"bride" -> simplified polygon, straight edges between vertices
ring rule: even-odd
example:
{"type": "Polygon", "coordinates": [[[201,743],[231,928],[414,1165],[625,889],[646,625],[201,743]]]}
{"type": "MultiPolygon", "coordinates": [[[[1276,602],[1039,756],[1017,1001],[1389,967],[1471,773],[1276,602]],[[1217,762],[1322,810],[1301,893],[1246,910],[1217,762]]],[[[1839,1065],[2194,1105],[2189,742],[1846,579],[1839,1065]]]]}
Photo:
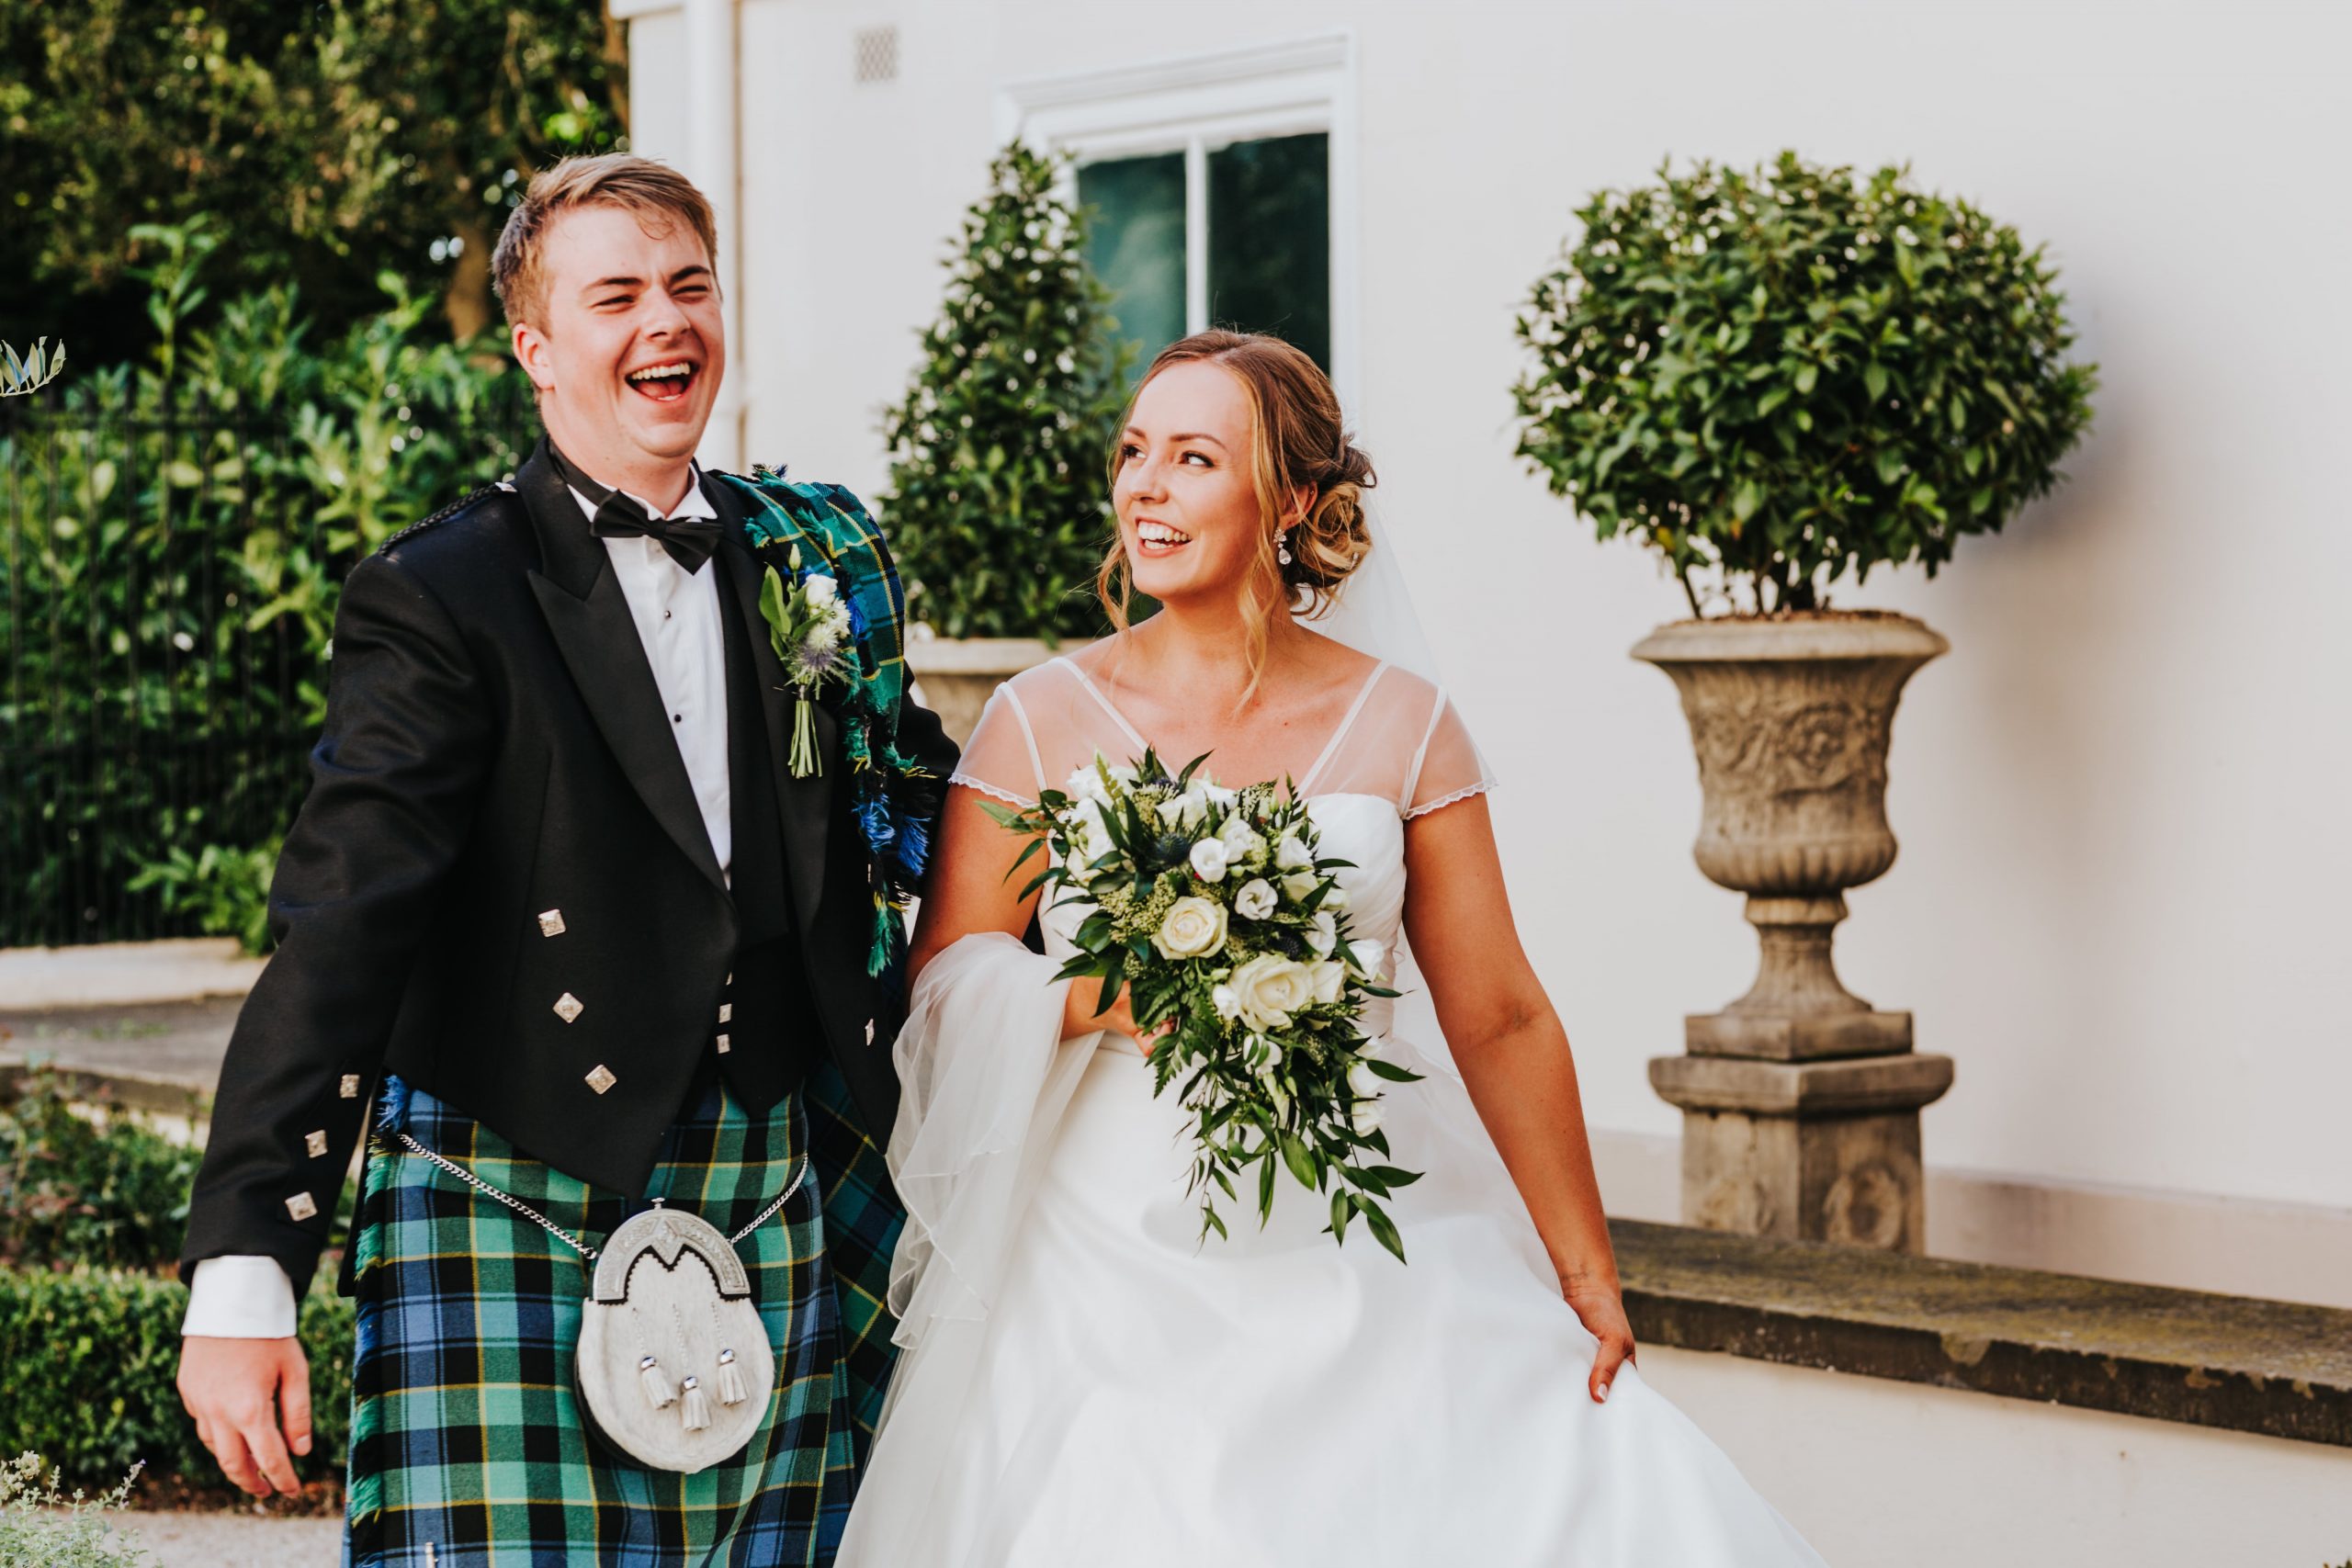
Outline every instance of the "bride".
{"type": "Polygon", "coordinates": [[[1372,466],[1346,438],[1329,383],[1304,353],[1271,338],[1210,331],[1165,349],[1136,393],[1113,467],[1119,538],[1098,582],[1117,635],[1014,678],[992,697],[955,779],[913,948],[911,1016],[896,1046],[905,1097],[888,1157],[911,1216],[892,1271],[902,1359],[839,1561],[861,1568],[1477,1563],[1483,1568],[1709,1568],[1820,1562],[1709,1440],[1640,1378],[1599,1196],[1566,1036],[1516,937],[1485,794],[1491,781],[1457,711],[1428,680],[1308,628],[1373,548],[1360,502],[1372,466]],[[1190,1117],[1172,1093],[1159,1100],[1125,994],[1100,1013],[1096,984],[1052,981],[1083,909],[1045,910],[1043,955],[1023,945],[1036,904],[1008,874],[1024,845],[987,813],[989,799],[1024,807],[1097,754],[1127,762],[1148,748],[1231,785],[1284,778],[1309,806],[1362,934],[1400,948],[1400,1010],[1420,1025],[1365,1018],[1382,1053],[1423,1076],[1388,1087],[1381,1109],[1396,1163],[1427,1173],[1388,1200],[1409,1265],[1359,1231],[1335,1246],[1323,1201],[1285,1179],[1270,1222],[1203,1241],[1187,1184],[1190,1117]],[[1128,626],[1130,587],[1163,608],[1128,626]]]}

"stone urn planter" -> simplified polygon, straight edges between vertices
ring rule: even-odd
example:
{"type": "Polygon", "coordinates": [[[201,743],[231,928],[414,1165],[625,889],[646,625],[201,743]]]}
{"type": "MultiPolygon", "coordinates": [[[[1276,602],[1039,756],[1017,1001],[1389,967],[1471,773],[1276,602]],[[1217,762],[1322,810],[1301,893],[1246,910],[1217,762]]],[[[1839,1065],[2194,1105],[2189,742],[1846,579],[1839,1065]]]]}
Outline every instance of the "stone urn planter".
{"type": "Polygon", "coordinates": [[[920,624],[912,628],[903,649],[918,701],[939,715],[948,734],[960,745],[967,745],[991,693],[1004,681],[1055,656],[1089,646],[1091,638],[1063,638],[1057,646],[1030,637],[939,637],[920,624]]]}
{"type": "Polygon", "coordinates": [[[1892,866],[1897,848],[1883,810],[1892,715],[1910,674],[1949,649],[1945,639],[1915,618],[1884,613],[1805,614],[1696,621],[1664,626],[1632,650],[1675,681],[1692,732],[1704,802],[1694,859],[1710,880],[1747,896],[1747,917],[1760,934],[1761,964],[1752,988],[1718,1012],[1686,1019],[1686,1055],[1652,1060],[1652,1085],[1683,1111],[1682,1202],[1684,1223],[1722,1230],[1848,1242],[1917,1253],[1925,1248],[1919,1111],[1951,1086],[1951,1058],[1914,1053],[1910,1014],[1879,1010],[1844,989],[1831,962],[1832,931],[1847,913],[1842,891],[1872,881],[1892,866]]]}

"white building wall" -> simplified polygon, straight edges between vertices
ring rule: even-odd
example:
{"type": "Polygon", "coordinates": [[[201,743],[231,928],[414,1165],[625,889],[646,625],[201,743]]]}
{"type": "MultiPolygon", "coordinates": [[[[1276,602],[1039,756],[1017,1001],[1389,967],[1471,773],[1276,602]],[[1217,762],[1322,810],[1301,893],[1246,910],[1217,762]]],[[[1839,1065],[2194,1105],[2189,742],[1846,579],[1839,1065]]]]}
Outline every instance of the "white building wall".
{"type": "MultiPolygon", "coordinates": [[[[1646,1087],[1645,1058],[1680,1049],[1679,1020],[1744,990],[1755,951],[1737,897],[1703,881],[1688,858],[1699,807],[1688,738],[1669,682],[1624,651],[1683,601],[1644,552],[1606,546],[1511,458],[1512,314],[1591,188],[1643,181],[1667,153],[1753,163],[1790,145],[1816,160],[1910,161],[1921,184],[1967,197],[2051,248],[2105,388],[2069,484],[1996,538],[1970,541],[1940,579],[1889,574],[1839,600],[1913,611],[1950,636],[1955,651],[1915,679],[1898,723],[1890,808],[1905,852],[1886,879],[1852,896],[1840,969],[1858,994],[1917,1014],[1919,1045],[1958,1058],[1958,1087],[1926,1116],[1930,1162],[2003,1175],[2352,1210],[2352,1039],[2342,998],[2352,833],[2340,802],[2352,764],[2352,622],[2337,609],[2352,564],[2343,494],[2352,221],[2340,175],[2352,112],[2336,73],[2352,49],[2352,11],[2328,4],[2114,5],[2098,0],[1433,5],[1416,0],[742,0],[742,342],[748,455],[874,491],[883,477],[878,413],[902,389],[961,208],[979,192],[1005,83],[1351,29],[1362,160],[1360,434],[1380,462],[1380,508],[1462,704],[1508,786],[1496,804],[1521,921],[1576,1043],[1594,1124],[1623,1141],[1671,1136],[1678,1119],[1646,1087]],[[899,29],[898,79],[854,83],[853,33],[886,24],[899,29]]],[[[655,0],[637,30],[635,102],[690,91],[655,0]]]]}

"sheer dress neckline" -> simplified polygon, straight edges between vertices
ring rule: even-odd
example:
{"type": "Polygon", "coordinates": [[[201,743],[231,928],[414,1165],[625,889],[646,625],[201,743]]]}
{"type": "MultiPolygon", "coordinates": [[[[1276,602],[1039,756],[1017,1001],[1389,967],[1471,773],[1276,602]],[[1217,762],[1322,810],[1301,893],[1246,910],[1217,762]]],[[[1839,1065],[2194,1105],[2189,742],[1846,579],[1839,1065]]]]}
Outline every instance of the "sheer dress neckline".
{"type": "MultiPolygon", "coordinates": [[[[1391,668],[1389,660],[1378,660],[1355,694],[1346,712],[1304,774],[1295,775],[1294,793],[1297,798],[1305,799],[1357,721],[1384,674],[1391,668]]],[[[1139,750],[1157,750],[1089,673],[1066,655],[1056,655],[1053,661],[1066,666],[1078,682],[1139,750]]]]}

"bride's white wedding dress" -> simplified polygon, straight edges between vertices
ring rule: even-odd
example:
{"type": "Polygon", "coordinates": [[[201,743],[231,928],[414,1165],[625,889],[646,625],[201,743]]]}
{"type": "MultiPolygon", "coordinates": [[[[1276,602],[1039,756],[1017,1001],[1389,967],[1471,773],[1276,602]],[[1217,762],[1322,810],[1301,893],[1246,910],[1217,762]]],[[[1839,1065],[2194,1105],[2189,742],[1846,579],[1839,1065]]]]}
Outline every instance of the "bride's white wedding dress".
{"type": "MultiPolygon", "coordinates": [[[[964,938],[924,971],[898,1050],[908,1098],[889,1153],[912,1216],[892,1288],[905,1352],[840,1561],[850,1568],[1136,1568],[1153,1565],[1542,1568],[1791,1568],[1821,1561],[1690,1421],[1625,1367],[1604,1404],[1587,1393],[1595,1341],[1562,1298],[1538,1235],[1450,1059],[1425,999],[1408,993],[1395,1020],[1368,1020],[1385,1054],[1425,1076],[1387,1089],[1384,1112],[1395,1163],[1427,1173],[1388,1202],[1410,1261],[1401,1265],[1357,1226],[1342,1248],[1324,1231],[1328,1206],[1283,1177],[1267,1229],[1245,1205],[1224,1204],[1232,1239],[1201,1241],[1196,1202],[1185,1193],[1190,1122],[1173,1097],[1154,1099],[1148,1064],[1125,1035],[1060,1042],[1061,992],[1048,982],[1083,911],[1048,911],[1044,958],[999,935],[964,938]]],[[[1354,934],[1399,944],[1407,820],[1488,788],[1480,757],[1442,694],[1419,677],[1383,665],[1298,784],[1351,898],[1354,934]]],[[[1100,751],[1124,761],[1146,744],[1079,666],[1061,659],[1016,679],[991,701],[956,780],[1022,805],[1100,751]]]]}

